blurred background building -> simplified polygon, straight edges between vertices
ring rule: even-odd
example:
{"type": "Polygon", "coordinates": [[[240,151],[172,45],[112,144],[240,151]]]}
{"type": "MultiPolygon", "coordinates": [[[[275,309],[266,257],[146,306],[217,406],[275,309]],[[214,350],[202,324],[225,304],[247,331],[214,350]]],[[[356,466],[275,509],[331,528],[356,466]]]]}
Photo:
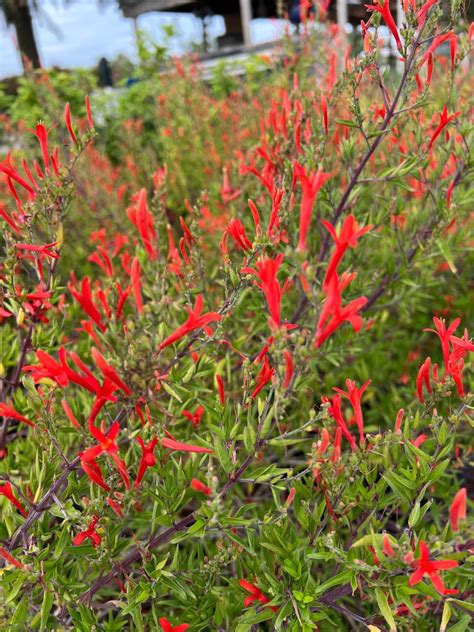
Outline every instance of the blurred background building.
{"type": "MultiPolygon", "coordinates": [[[[288,19],[297,27],[300,13],[312,6],[314,11],[325,10],[330,20],[349,30],[369,18],[363,0],[0,0],[0,77],[22,73],[22,62],[31,64],[34,68],[56,66],[64,68],[79,66],[87,67],[96,66],[101,58],[109,59],[121,54],[133,59],[136,49],[137,33],[142,30],[149,33],[160,43],[159,25],[173,25],[179,36],[166,43],[171,53],[178,54],[191,50],[202,52],[213,50],[222,51],[233,47],[243,48],[280,37],[288,19]]],[[[401,4],[395,0],[389,0],[392,12],[400,25],[403,19],[401,4]]],[[[440,0],[448,12],[451,0],[440,0]]],[[[473,1],[467,10],[472,13],[473,1]]]]}

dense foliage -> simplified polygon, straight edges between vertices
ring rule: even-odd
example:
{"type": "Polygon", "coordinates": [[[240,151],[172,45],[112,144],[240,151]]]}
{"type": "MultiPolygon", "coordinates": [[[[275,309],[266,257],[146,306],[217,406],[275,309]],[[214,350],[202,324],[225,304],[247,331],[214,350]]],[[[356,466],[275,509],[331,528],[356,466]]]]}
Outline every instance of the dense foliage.
{"type": "Polygon", "coordinates": [[[306,28],[296,46],[288,42],[271,57],[254,59],[242,79],[217,74],[209,85],[196,64],[175,59],[165,73],[148,72],[111,106],[110,97],[98,94],[92,100],[69,99],[44,75],[23,80],[24,95],[42,105],[45,122],[27,122],[15,107],[3,121],[3,134],[16,148],[0,161],[0,213],[4,234],[1,273],[0,579],[2,628],[16,630],[322,630],[468,630],[474,610],[472,577],[473,525],[466,503],[472,484],[472,404],[467,363],[474,346],[469,338],[470,213],[472,206],[470,45],[473,33],[455,7],[452,24],[442,23],[437,2],[406,2],[406,27],[399,33],[386,7],[374,2],[372,24],[362,25],[363,54],[354,56],[336,27],[306,28]],[[392,32],[403,67],[400,75],[385,67],[375,26],[382,20],[392,32]]]}

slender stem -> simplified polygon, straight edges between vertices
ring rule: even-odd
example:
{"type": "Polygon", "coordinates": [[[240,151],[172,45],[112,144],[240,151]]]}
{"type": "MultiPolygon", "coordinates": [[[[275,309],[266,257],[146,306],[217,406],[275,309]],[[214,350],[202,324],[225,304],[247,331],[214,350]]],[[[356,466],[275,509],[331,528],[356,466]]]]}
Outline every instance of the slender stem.
{"type": "MultiPolygon", "coordinates": [[[[17,363],[9,385],[2,394],[1,401],[5,403],[7,398],[19,387],[22,370],[26,360],[27,355],[30,349],[33,334],[36,326],[39,320],[40,307],[35,315],[33,315],[21,347],[20,357],[17,363]]],[[[0,451],[4,449],[8,430],[11,419],[6,416],[0,431],[0,451]]],[[[56,270],[58,258],[51,263],[49,278],[44,290],[49,291],[51,287],[53,277],[56,270]]]]}
{"type": "MultiPolygon", "coordinates": [[[[334,226],[345,209],[350,196],[353,190],[359,181],[359,177],[373,154],[381,143],[385,135],[383,133],[388,127],[393,117],[407,81],[409,77],[419,44],[418,44],[423,28],[422,28],[413,42],[410,53],[407,59],[403,73],[397,91],[393,100],[378,131],[377,136],[362,158],[359,164],[352,175],[351,179],[343,194],[339,203],[334,212],[332,222],[334,226]]],[[[324,261],[330,242],[330,235],[326,231],[318,257],[318,263],[324,261]]]]}
{"type": "Polygon", "coordinates": [[[30,527],[42,514],[48,507],[56,501],[55,499],[66,484],[69,473],[78,468],[80,464],[80,458],[76,456],[65,468],[61,474],[53,483],[44,495],[39,503],[31,510],[23,523],[13,535],[7,545],[7,549],[11,550],[15,549],[26,535],[30,527]]]}
{"type": "MultiPolygon", "coordinates": [[[[115,563],[110,571],[95,581],[92,585],[79,599],[82,602],[89,603],[96,592],[107,585],[116,577],[141,559],[143,548],[138,546],[131,551],[119,562],[115,563]]],[[[150,550],[166,543],[178,532],[185,531],[195,523],[197,518],[197,510],[188,514],[172,525],[165,530],[154,534],[148,541],[145,546],[145,550],[150,550]]],[[[255,458],[255,452],[248,456],[236,471],[230,475],[226,483],[218,494],[217,498],[222,499],[232,487],[238,483],[241,477],[251,464],[255,458]]]]}

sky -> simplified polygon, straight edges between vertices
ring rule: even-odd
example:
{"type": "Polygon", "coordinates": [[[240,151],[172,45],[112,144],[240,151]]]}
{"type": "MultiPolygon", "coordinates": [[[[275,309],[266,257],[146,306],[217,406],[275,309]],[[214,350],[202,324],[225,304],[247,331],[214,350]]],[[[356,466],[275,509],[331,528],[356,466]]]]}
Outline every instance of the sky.
{"type": "MultiPolygon", "coordinates": [[[[96,65],[102,56],[111,60],[121,52],[134,59],[135,53],[135,39],[132,19],[124,18],[114,2],[110,2],[106,7],[99,7],[96,0],[40,0],[41,9],[34,19],[34,27],[41,60],[44,67],[56,66],[63,67],[90,67],[96,65]]],[[[184,53],[192,42],[201,42],[202,29],[200,20],[191,15],[164,13],[150,13],[138,17],[138,28],[148,31],[157,43],[163,42],[162,25],[173,24],[178,35],[171,41],[171,49],[173,53],[184,53]]],[[[20,58],[15,46],[14,29],[9,29],[0,17],[0,78],[22,73],[20,58]]],[[[253,20],[251,26],[253,42],[267,41],[277,37],[282,27],[273,20],[253,20]]],[[[225,29],[223,19],[216,15],[212,20],[208,30],[209,36],[213,38],[223,34],[225,29]]]]}

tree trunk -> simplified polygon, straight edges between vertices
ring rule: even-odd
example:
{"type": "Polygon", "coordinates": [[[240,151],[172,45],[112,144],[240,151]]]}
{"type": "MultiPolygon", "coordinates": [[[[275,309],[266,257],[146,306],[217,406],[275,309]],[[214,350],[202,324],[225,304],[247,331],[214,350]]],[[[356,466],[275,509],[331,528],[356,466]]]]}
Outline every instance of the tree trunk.
{"type": "Polygon", "coordinates": [[[16,0],[13,4],[11,12],[11,21],[15,28],[19,47],[22,57],[23,66],[25,66],[25,56],[34,68],[41,68],[41,64],[35,37],[30,9],[28,4],[28,0],[16,0]]]}

